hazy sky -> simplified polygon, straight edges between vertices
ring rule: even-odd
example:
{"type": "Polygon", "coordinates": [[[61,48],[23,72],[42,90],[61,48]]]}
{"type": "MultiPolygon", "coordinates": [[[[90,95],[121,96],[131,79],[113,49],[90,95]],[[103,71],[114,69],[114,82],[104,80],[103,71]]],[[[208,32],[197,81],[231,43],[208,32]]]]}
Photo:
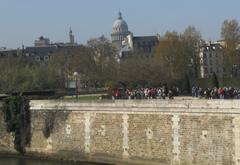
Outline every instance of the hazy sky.
{"type": "Polygon", "coordinates": [[[112,29],[112,25],[117,16],[119,9],[121,9],[124,18],[128,24],[130,30],[136,35],[153,35],[157,33],[162,35],[168,30],[181,32],[189,25],[194,25],[200,30],[205,40],[218,40],[220,37],[220,30],[222,22],[226,19],[236,19],[240,22],[240,0],[0,0],[0,18],[1,22],[0,33],[0,47],[5,46],[12,48],[20,47],[22,43],[27,46],[33,45],[34,40],[41,35],[49,38],[54,42],[67,42],[69,27],[72,27],[77,42],[84,44],[88,39],[102,35],[109,37],[112,29]]]}

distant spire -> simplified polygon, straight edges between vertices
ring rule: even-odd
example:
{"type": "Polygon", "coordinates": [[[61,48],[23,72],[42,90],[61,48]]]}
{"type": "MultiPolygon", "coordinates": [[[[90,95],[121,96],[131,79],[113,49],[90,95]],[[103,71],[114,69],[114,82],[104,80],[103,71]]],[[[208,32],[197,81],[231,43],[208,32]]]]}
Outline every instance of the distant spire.
{"type": "Polygon", "coordinates": [[[74,44],[74,36],[71,28],[70,26],[69,37],[69,42],[70,44],[74,44]]]}
{"type": "Polygon", "coordinates": [[[118,19],[122,19],[122,14],[120,10],[119,8],[118,19]]]}
{"type": "Polygon", "coordinates": [[[25,47],[24,46],[23,41],[22,44],[22,48],[21,55],[24,56],[25,47]]]}

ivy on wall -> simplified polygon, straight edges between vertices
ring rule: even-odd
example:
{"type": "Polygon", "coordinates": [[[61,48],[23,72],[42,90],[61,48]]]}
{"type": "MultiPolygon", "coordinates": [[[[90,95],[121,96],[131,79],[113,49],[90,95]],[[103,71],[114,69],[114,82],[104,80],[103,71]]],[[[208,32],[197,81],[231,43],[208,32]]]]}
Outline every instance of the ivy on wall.
{"type": "Polygon", "coordinates": [[[56,116],[56,112],[54,111],[55,112],[50,112],[46,113],[44,127],[43,125],[42,131],[45,138],[49,138],[53,130],[56,116]]]}
{"type": "Polygon", "coordinates": [[[12,96],[3,100],[3,109],[2,109],[4,114],[6,126],[7,126],[7,130],[9,133],[13,133],[14,137],[14,146],[17,151],[22,154],[25,154],[26,151],[25,146],[30,145],[31,137],[31,125],[29,100],[25,97],[21,96],[12,96]]]}

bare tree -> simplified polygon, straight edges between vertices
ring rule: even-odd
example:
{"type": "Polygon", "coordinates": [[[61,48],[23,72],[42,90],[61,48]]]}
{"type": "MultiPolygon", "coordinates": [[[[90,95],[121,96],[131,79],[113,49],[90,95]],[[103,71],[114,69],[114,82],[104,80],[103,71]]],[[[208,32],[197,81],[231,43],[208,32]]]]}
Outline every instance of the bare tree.
{"type": "Polygon", "coordinates": [[[160,63],[156,60],[154,58],[150,58],[145,56],[138,56],[134,55],[136,56],[131,56],[125,59],[120,62],[120,68],[118,80],[120,82],[122,82],[129,86],[133,87],[137,87],[137,86],[141,87],[152,86],[157,86],[162,83],[166,82],[167,78],[165,76],[164,70],[160,63]]]}
{"type": "Polygon", "coordinates": [[[239,24],[237,20],[233,19],[234,20],[225,20],[222,25],[221,30],[221,34],[222,38],[225,42],[226,43],[226,47],[230,49],[236,49],[236,48],[240,42],[240,28],[239,24]]]}
{"type": "Polygon", "coordinates": [[[169,80],[180,79],[182,79],[183,78],[185,73],[187,70],[187,65],[189,61],[187,55],[185,51],[184,43],[181,40],[180,36],[175,32],[167,32],[165,35],[163,40],[161,41],[160,42],[156,49],[155,54],[155,56],[160,63],[164,66],[164,70],[165,72],[168,76],[169,80]]]}
{"type": "Polygon", "coordinates": [[[188,68],[191,69],[193,71],[193,75],[190,75],[190,77],[196,78],[198,77],[199,65],[199,46],[201,45],[202,41],[202,37],[200,31],[199,31],[193,26],[188,26],[185,30],[181,36],[181,38],[184,44],[185,50],[186,55],[189,61],[189,66],[193,68],[188,68]]]}
{"type": "Polygon", "coordinates": [[[100,85],[103,86],[112,86],[112,84],[116,81],[118,64],[116,58],[116,50],[115,48],[108,39],[103,36],[100,36],[102,37],[92,39],[87,42],[87,46],[92,49],[92,56],[94,57],[95,65],[96,63],[95,74],[95,85],[96,87],[100,85]]]}
{"type": "Polygon", "coordinates": [[[221,36],[225,43],[224,48],[224,58],[225,66],[229,71],[232,70],[232,77],[233,75],[233,70],[235,66],[240,64],[239,51],[237,49],[240,43],[240,26],[237,20],[233,19],[234,20],[225,20],[222,25],[221,30],[221,36]]]}

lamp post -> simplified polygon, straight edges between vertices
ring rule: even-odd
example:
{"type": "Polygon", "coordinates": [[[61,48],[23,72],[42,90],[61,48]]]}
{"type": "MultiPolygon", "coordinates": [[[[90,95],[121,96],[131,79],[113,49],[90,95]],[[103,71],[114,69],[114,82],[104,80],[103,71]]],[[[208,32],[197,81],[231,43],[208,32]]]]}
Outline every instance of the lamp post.
{"type": "Polygon", "coordinates": [[[194,78],[194,62],[192,57],[190,60],[190,63],[188,64],[189,70],[188,75],[189,73],[189,78],[192,79],[194,78]]]}
{"type": "Polygon", "coordinates": [[[233,64],[232,69],[232,77],[238,76],[237,75],[237,65],[235,64],[233,64]]]}
{"type": "Polygon", "coordinates": [[[77,82],[78,72],[74,72],[73,75],[75,79],[76,93],[76,99],[78,99],[78,87],[77,82]]]}

